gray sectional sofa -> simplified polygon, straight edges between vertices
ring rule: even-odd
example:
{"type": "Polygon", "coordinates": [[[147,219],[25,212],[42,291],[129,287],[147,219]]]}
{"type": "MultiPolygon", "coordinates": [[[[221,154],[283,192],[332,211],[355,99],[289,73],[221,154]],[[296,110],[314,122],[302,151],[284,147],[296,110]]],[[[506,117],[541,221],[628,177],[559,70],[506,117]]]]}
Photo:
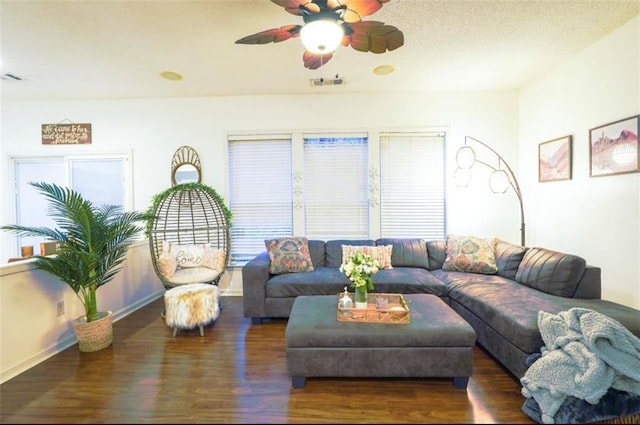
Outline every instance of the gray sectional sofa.
{"type": "Polygon", "coordinates": [[[257,324],[266,318],[288,318],[296,296],[302,295],[334,295],[342,292],[349,282],[339,268],[342,261],[342,245],[393,245],[391,260],[393,268],[380,270],[373,277],[376,292],[410,293],[427,293],[436,295],[446,302],[474,328],[478,343],[519,380],[527,370],[526,358],[539,351],[544,344],[537,326],[538,311],[557,313],[573,307],[589,308],[616,319],[636,335],[640,336],[640,311],[617,303],[601,299],[601,269],[590,265],[581,257],[538,247],[522,247],[498,240],[495,246],[496,274],[485,274],[443,270],[447,246],[446,241],[427,241],[407,238],[387,239],[372,240],[308,240],[309,251],[314,271],[270,275],[270,258],[267,251],[258,255],[242,268],[244,315],[257,324]]]}

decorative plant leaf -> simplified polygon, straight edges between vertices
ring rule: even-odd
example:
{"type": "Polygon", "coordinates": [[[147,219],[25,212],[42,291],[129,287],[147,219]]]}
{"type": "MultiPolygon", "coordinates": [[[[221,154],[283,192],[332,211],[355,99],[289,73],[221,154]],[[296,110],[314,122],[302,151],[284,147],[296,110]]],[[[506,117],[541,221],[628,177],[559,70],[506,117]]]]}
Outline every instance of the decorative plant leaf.
{"type": "Polygon", "coordinates": [[[55,256],[34,256],[34,267],[52,274],[72,288],[83,304],[88,322],[99,318],[97,307],[96,290],[111,281],[120,270],[125,259],[128,248],[134,241],[135,236],[144,229],[135,223],[148,219],[146,214],[135,212],[123,212],[119,206],[109,205],[98,207],[72,189],[44,182],[36,183],[28,183],[41,191],[48,201],[48,214],[56,224],[56,228],[35,227],[16,225],[1,226],[0,230],[10,231],[23,236],[38,236],[58,242],[58,249],[55,256]]]}
{"type": "Polygon", "coordinates": [[[323,54],[316,54],[305,50],[303,54],[303,60],[305,68],[312,69],[317,69],[328,62],[333,56],[333,53],[323,54]]]}
{"type": "Polygon", "coordinates": [[[287,40],[293,37],[298,37],[301,27],[300,25],[288,25],[278,28],[276,28],[263,31],[244,37],[236,41],[237,44],[260,44],[275,43],[287,40]]]}

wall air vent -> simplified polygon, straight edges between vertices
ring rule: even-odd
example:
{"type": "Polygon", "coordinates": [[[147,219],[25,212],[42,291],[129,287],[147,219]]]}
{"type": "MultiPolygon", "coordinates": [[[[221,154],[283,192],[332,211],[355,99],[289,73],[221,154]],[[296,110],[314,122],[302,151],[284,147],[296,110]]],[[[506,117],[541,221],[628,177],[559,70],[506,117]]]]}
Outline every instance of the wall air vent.
{"type": "Polygon", "coordinates": [[[326,86],[341,85],[345,84],[344,79],[339,77],[337,74],[336,77],[332,79],[320,78],[314,79],[310,79],[310,82],[312,87],[321,86],[326,86]]]}

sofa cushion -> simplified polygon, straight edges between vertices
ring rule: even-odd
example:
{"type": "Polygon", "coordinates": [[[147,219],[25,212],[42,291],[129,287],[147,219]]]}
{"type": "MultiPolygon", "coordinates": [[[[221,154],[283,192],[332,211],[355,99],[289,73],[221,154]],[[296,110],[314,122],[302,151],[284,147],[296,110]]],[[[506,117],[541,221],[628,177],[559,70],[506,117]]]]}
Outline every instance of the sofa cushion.
{"type": "Polygon", "coordinates": [[[519,245],[515,245],[508,242],[496,239],[495,253],[497,269],[497,274],[507,278],[514,279],[516,275],[519,265],[523,258],[527,248],[519,245]]]}
{"type": "Polygon", "coordinates": [[[486,274],[496,274],[497,268],[495,254],[495,239],[488,239],[471,236],[448,235],[447,240],[446,257],[442,269],[449,271],[453,271],[468,272],[486,274]]]}
{"type": "Polygon", "coordinates": [[[539,247],[535,247],[527,250],[518,268],[515,279],[522,284],[547,293],[563,297],[573,297],[579,282],[585,272],[586,262],[583,258],[575,255],[566,254],[539,247]]]}
{"type": "Polygon", "coordinates": [[[336,268],[332,267],[316,267],[313,272],[305,273],[289,273],[272,276],[269,280],[266,289],[266,298],[294,298],[300,295],[336,295],[344,291],[344,287],[349,287],[350,282],[347,277],[336,268]]]}
{"type": "Polygon", "coordinates": [[[441,269],[444,263],[446,256],[446,240],[434,240],[432,241],[428,241],[426,242],[429,261],[429,270],[434,270],[441,269]]]}
{"type": "Polygon", "coordinates": [[[340,239],[338,240],[332,240],[326,241],[325,246],[325,259],[327,267],[332,267],[339,268],[342,263],[342,245],[372,246],[375,246],[375,240],[354,240],[340,239]]]}
{"type": "Polygon", "coordinates": [[[391,261],[392,267],[419,267],[427,269],[429,268],[429,263],[426,243],[423,239],[413,238],[383,238],[375,240],[376,245],[393,245],[392,252],[391,261]]]}
{"type": "Polygon", "coordinates": [[[609,301],[598,299],[579,299],[556,296],[530,288],[515,281],[496,275],[473,274],[461,272],[448,272],[441,270],[432,271],[434,276],[446,283],[450,289],[448,295],[452,304],[456,303],[460,305],[523,352],[529,354],[539,351],[544,344],[538,326],[538,314],[540,310],[555,314],[572,307],[580,307],[592,309],[615,319],[636,335],[640,336],[640,322],[638,318],[638,310],[609,301]]]}
{"type": "Polygon", "coordinates": [[[391,269],[380,270],[372,276],[375,287],[375,292],[384,293],[428,293],[436,295],[442,298],[446,298],[449,290],[448,286],[425,268],[417,267],[404,267],[398,266],[391,269]]]}
{"type": "Polygon", "coordinates": [[[347,259],[352,256],[356,252],[362,252],[370,256],[374,259],[378,261],[378,269],[385,269],[392,268],[391,260],[392,250],[392,245],[375,246],[342,245],[342,266],[346,263],[347,259]]]}
{"type": "Polygon", "coordinates": [[[204,267],[192,267],[182,268],[178,267],[173,276],[169,279],[172,284],[188,284],[196,282],[199,283],[212,282],[220,275],[220,271],[204,267]]]}
{"type": "Polygon", "coordinates": [[[309,248],[308,239],[303,237],[289,237],[269,240],[268,239],[265,243],[270,259],[270,274],[309,272],[314,270],[310,255],[309,248]]]}
{"type": "MultiPolygon", "coordinates": [[[[350,280],[336,268],[330,267],[316,267],[313,272],[305,273],[290,273],[275,275],[270,278],[266,287],[266,298],[282,298],[295,297],[299,295],[336,295],[342,292],[346,286],[349,292],[353,292],[350,280]]],[[[425,269],[413,267],[393,267],[395,268],[381,270],[373,275],[376,293],[429,293],[445,298],[448,292],[447,286],[439,279],[425,269]]]]}
{"type": "Polygon", "coordinates": [[[532,353],[540,350],[543,342],[538,329],[537,316],[539,310],[543,309],[548,311],[562,309],[563,304],[557,305],[558,297],[533,290],[514,281],[497,275],[491,275],[473,274],[461,272],[447,272],[440,270],[433,272],[435,276],[440,278],[450,285],[449,297],[453,303],[458,303],[492,329],[525,353],[532,353]]]}
{"type": "Polygon", "coordinates": [[[324,267],[326,265],[325,256],[325,241],[321,240],[308,240],[309,249],[312,262],[314,268],[320,267],[324,267]]]}

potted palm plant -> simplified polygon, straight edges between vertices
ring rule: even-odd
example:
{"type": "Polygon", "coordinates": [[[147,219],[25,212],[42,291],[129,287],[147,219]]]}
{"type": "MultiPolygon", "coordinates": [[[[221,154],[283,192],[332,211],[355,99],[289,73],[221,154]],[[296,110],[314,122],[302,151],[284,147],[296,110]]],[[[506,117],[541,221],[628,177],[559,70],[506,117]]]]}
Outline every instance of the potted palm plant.
{"type": "Polygon", "coordinates": [[[1,230],[10,231],[23,236],[39,236],[49,240],[59,242],[56,254],[52,256],[33,256],[35,267],[53,275],[71,287],[84,306],[85,315],[73,321],[74,328],[81,352],[96,351],[108,347],[113,342],[112,311],[98,311],[96,293],[99,288],[111,281],[121,269],[129,247],[134,241],[137,234],[144,229],[136,223],[146,219],[146,214],[135,212],[123,212],[121,208],[113,205],[95,206],[72,189],[43,182],[31,182],[47,199],[49,204],[48,215],[56,222],[56,228],[7,225],[0,227],[1,230]]]}

